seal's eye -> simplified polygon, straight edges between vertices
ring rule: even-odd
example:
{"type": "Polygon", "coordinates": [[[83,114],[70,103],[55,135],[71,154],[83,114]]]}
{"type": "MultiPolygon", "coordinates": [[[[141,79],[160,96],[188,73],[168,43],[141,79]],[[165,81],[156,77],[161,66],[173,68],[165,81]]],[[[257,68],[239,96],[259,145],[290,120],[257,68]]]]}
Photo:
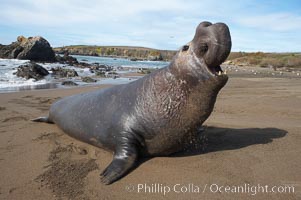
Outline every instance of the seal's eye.
{"type": "Polygon", "coordinates": [[[182,47],[182,51],[187,51],[189,49],[189,45],[185,45],[182,47]]]}
{"type": "Polygon", "coordinates": [[[201,53],[202,52],[206,52],[208,49],[208,45],[206,43],[202,43],[200,46],[201,53]]]}

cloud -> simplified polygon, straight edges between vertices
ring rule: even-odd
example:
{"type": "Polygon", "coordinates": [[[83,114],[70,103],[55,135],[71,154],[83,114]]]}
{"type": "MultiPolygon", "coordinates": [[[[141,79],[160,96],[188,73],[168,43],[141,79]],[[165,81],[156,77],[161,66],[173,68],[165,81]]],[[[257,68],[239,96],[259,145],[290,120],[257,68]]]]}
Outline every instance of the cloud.
{"type": "Polygon", "coordinates": [[[57,0],[42,0],[38,1],[28,0],[17,0],[12,3],[5,3],[1,5],[2,9],[0,14],[2,23],[4,22],[9,23],[23,24],[36,25],[44,27],[53,26],[65,26],[69,24],[89,23],[90,24],[98,22],[109,22],[107,21],[115,22],[128,20],[146,12],[163,12],[168,11],[179,12],[189,8],[181,1],[164,0],[166,1],[158,0],[147,1],[139,0],[126,1],[118,0],[104,0],[100,1],[94,0],[87,1],[71,0],[63,0],[65,1],[57,0]]]}
{"type": "Polygon", "coordinates": [[[273,14],[257,15],[245,17],[242,17],[237,20],[240,25],[253,28],[258,28],[263,30],[276,31],[288,31],[301,30],[301,16],[289,13],[271,13],[273,14]]]}
{"type": "Polygon", "coordinates": [[[287,9],[294,6],[289,6],[285,11],[280,9],[285,7],[283,2],[275,3],[271,1],[247,0],[230,0],[226,1],[212,0],[140,0],[125,1],[121,0],[49,0],[16,0],[12,1],[0,0],[1,9],[0,16],[0,43],[10,43],[19,35],[31,36],[36,35],[42,35],[54,46],[77,44],[110,45],[131,45],[144,46],[162,49],[177,49],[182,45],[190,41],[193,36],[198,23],[205,20],[215,22],[224,22],[229,25],[233,42],[233,50],[262,51],[268,50],[279,51],[300,50],[301,38],[297,36],[301,34],[301,14],[287,9]],[[278,5],[277,9],[272,6],[278,5]]]}

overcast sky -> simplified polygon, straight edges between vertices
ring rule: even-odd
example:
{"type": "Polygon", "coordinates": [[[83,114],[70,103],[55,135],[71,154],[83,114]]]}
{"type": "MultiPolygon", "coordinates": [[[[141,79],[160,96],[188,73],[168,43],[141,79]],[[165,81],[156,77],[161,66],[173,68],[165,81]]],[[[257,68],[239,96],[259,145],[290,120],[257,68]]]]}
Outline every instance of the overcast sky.
{"type": "Polygon", "coordinates": [[[162,49],[170,49],[175,50],[192,39],[196,27],[201,21],[222,22],[226,23],[230,28],[233,44],[232,51],[297,52],[301,52],[301,0],[182,0],[0,0],[0,44],[8,44],[15,40],[18,35],[31,36],[40,35],[47,39],[53,47],[78,44],[93,45],[114,45],[141,46],[162,49]]]}

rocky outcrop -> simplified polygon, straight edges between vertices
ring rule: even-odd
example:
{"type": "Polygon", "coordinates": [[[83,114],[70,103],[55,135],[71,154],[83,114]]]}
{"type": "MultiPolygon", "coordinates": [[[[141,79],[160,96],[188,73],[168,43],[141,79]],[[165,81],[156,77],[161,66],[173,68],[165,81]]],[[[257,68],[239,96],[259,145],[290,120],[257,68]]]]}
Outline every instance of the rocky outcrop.
{"type": "Polygon", "coordinates": [[[97,63],[93,63],[93,64],[89,66],[90,72],[93,73],[103,73],[108,72],[113,70],[113,66],[105,65],[97,63]]]}
{"type": "Polygon", "coordinates": [[[67,86],[77,86],[78,84],[72,81],[68,80],[69,81],[64,81],[60,84],[67,86]]]}
{"type": "Polygon", "coordinates": [[[105,75],[106,78],[111,78],[115,79],[120,77],[118,73],[114,71],[109,71],[111,72],[106,72],[105,75]]]}
{"type": "Polygon", "coordinates": [[[55,67],[57,68],[52,68],[51,70],[53,75],[60,77],[74,77],[78,76],[78,73],[73,69],[66,69],[59,67],[55,67]]]}
{"type": "Polygon", "coordinates": [[[71,56],[70,56],[68,52],[64,52],[64,55],[63,56],[57,55],[56,56],[57,63],[58,62],[62,64],[66,64],[73,65],[79,64],[78,60],[75,58],[71,56]]]}
{"type": "Polygon", "coordinates": [[[43,77],[49,74],[49,73],[46,69],[42,67],[42,66],[35,63],[27,63],[29,64],[19,66],[17,69],[17,72],[14,73],[16,76],[21,77],[28,79],[30,79],[32,78],[36,80],[39,80],[45,78],[43,77]]]}
{"type": "Polygon", "coordinates": [[[32,37],[27,38],[23,36],[19,36],[16,41],[9,45],[0,45],[0,58],[17,59],[22,59],[34,61],[50,62],[54,62],[56,61],[55,54],[47,40],[40,36],[32,37]]]}
{"type": "Polygon", "coordinates": [[[96,82],[98,81],[94,79],[93,79],[90,77],[81,77],[82,81],[85,82],[89,83],[96,82]]]}

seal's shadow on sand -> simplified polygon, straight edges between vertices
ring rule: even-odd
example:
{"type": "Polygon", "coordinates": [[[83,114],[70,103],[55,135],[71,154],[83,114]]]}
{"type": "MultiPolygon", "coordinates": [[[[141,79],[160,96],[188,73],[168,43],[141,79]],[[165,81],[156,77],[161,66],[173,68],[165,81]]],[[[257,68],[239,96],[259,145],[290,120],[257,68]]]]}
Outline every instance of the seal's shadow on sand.
{"type": "Polygon", "coordinates": [[[235,129],[231,128],[211,127],[205,127],[205,130],[200,133],[200,136],[204,137],[205,141],[199,145],[204,145],[204,148],[193,149],[188,151],[184,151],[173,154],[172,157],[177,157],[190,156],[219,151],[232,150],[238,149],[246,147],[253,145],[262,144],[266,144],[271,142],[275,139],[280,138],[286,136],[287,131],[281,129],[275,128],[257,128],[235,129]]]}
{"type": "MultiPolygon", "coordinates": [[[[272,143],[274,139],[281,138],[287,135],[288,132],[284,130],[276,128],[247,128],[243,129],[225,128],[217,127],[205,126],[203,131],[199,133],[197,137],[203,138],[196,143],[192,143],[191,146],[197,147],[178,152],[171,155],[168,157],[184,157],[200,155],[208,153],[221,151],[232,150],[236,150],[253,145],[264,144],[272,143]]],[[[134,171],[137,167],[152,158],[141,158],[138,162],[136,167],[130,171],[134,171]]]]}

